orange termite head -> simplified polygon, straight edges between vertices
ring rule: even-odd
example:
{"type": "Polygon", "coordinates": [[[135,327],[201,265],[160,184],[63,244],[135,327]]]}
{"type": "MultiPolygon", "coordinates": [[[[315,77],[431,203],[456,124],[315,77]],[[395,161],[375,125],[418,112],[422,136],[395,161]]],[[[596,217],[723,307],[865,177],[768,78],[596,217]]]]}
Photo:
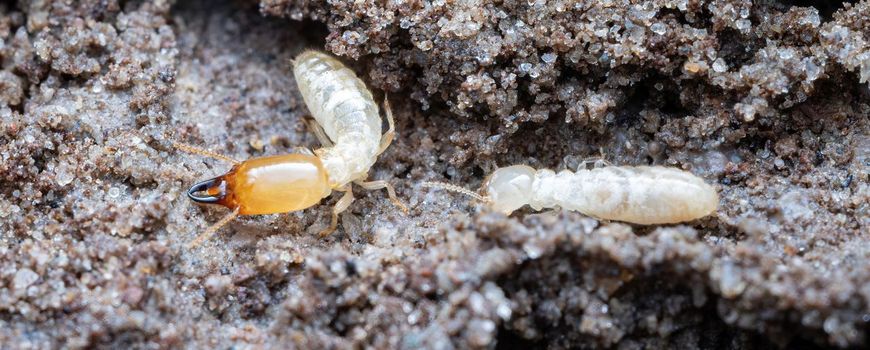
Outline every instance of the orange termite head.
{"type": "Polygon", "coordinates": [[[296,154],[253,158],[237,164],[226,174],[194,184],[188,191],[188,197],[197,203],[218,204],[236,211],[241,215],[275,214],[304,209],[312,206],[331,193],[327,174],[318,158],[312,155],[296,154]]]}

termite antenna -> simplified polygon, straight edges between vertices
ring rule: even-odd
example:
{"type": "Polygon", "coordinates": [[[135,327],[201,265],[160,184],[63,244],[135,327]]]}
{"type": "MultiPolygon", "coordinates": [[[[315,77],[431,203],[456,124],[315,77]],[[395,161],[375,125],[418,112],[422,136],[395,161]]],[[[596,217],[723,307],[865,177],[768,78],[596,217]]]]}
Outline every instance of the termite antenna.
{"type": "Polygon", "coordinates": [[[443,189],[448,191],[462,194],[473,198],[477,200],[485,203],[489,203],[491,201],[489,197],[481,195],[475,192],[465,188],[455,185],[447,183],[441,182],[434,182],[426,181],[421,183],[421,187],[426,187],[439,189],[443,189]]]}
{"type": "Polygon", "coordinates": [[[233,211],[225,216],[220,220],[205,231],[199,235],[192,241],[187,245],[187,249],[192,249],[196,247],[213,236],[219,229],[237,217],[239,213],[239,208],[235,208],[233,211]]]}
{"type": "Polygon", "coordinates": [[[198,147],[190,145],[175,141],[172,142],[173,147],[177,149],[188,153],[195,154],[227,162],[236,165],[240,163],[239,161],[227,156],[198,147]]]}

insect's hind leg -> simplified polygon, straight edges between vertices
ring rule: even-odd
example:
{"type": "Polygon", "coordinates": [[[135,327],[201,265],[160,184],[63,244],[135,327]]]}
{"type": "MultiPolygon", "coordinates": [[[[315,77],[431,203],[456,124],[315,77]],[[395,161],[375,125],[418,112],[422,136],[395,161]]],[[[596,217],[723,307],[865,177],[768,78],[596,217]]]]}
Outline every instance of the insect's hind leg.
{"type": "Polygon", "coordinates": [[[388,196],[392,203],[406,214],[410,211],[408,208],[402,201],[398,199],[393,186],[389,183],[385,181],[382,180],[370,181],[366,182],[360,181],[353,182],[367,190],[372,190],[387,189],[388,196]]]}
{"type": "Polygon", "coordinates": [[[350,185],[346,185],[341,188],[337,188],[336,191],[344,191],[344,195],[338,200],[333,208],[332,213],[331,221],[330,226],[320,232],[319,235],[322,238],[328,236],[336,230],[338,222],[338,215],[348,209],[351,204],[353,203],[354,199],[352,192],[352,189],[350,185]]]}
{"type": "Polygon", "coordinates": [[[298,146],[293,148],[294,152],[298,154],[309,155],[314,156],[315,154],[313,151],[306,147],[298,146]]]}
{"type": "Polygon", "coordinates": [[[331,147],[334,145],[332,141],[325,132],[320,124],[317,123],[316,120],[309,118],[305,118],[304,120],[307,128],[313,133],[323,147],[331,147]]]}
{"type": "Polygon", "coordinates": [[[240,163],[239,161],[227,156],[201,148],[194,146],[175,141],[172,142],[173,147],[177,149],[188,153],[195,154],[227,162],[235,165],[240,163]]]}
{"type": "Polygon", "coordinates": [[[384,106],[385,114],[387,121],[388,125],[388,129],[382,136],[379,148],[377,155],[379,155],[385,151],[389,146],[392,142],[395,136],[395,124],[393,115],[391,107],[388,98],[385,93],[384,106]]]}

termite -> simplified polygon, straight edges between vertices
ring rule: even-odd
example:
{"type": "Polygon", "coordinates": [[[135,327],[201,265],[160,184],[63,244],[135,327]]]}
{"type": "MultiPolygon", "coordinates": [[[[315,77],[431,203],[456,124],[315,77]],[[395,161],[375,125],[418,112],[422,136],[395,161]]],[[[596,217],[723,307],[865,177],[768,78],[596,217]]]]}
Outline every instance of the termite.
{"type": "Polygon", "coordinates": [[[719,200],[717,191],[703,180],[689,172],[674,168],[659,166],[615,166],[597,167],[593,169],[564,170],[557,173],[548,169],[537,170],[525,165],[515,165],[497,169],[485,180],[482,195],[458,186],[437,182],[424,182],[422,186],[440,188],[468,195],[488,204],[492,209],[508,215],[525,205],[537,210],[559,207],[600,219],[618,221],[644,225],[677,223],[695,220],[717,211],[719,200]]]}
{"type": "Polygon", "coordinates": [[[229,162],[234,165],[226,174],[194,184],[187,192],[190,199],[199,203],[217,204],[228,208],[232,211],[188,244],[193,247],[210,238],[216,231],[239,215],[257,215],[283,213],[300,210],[316,205],[334,191],[345,192],[333,207],[331,224],[319,234],[328,235],[336,229],[339,215],[353,203],[352,184],[356,184],[367,190],[386,189],[390,200],[405,213],[409,210],[397,197],[393,187],[385,181],[365,181],[369,170],[379,156],[391,143],[395,135],[393,115],[387,97],[383,104],[389,129],[382,135],[379,111],[371,93],[354,72],[330,55],[316,51],[305,51],[292,61],[295,78],[304,100],[316,122],[308,125],[324,147],[311,152],[253,158],[240,162],[228,157],[195,147],[175,142],[175,147],[181,150],[229,162]]]}

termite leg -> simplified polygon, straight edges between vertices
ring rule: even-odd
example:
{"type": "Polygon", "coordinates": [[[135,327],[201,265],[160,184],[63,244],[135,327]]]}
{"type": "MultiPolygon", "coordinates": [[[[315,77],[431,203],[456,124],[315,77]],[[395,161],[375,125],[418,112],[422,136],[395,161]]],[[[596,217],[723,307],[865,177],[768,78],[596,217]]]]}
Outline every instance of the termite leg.
{"type": "Polygon", "coordinates": [[[188,153],[195,154],[227,162],[237,166],[240,162],[230,157],[198,147],[174,141],[172,141],[173,147],[177,149],[188,153]]]}
{"type": "Polygon", "coordinates": [[[239,208],[236,208],[216,223],[214,224],[205,231],[199,235],[192,241],[186,246],[190,249],[197,247],[198,245],[212,237],[219,229],[237,217],[239,213],[239,208]]]}
{"type": "Polygon", "coordinates": [[[595,168],[600,168],[604,167],[613,166],[613,164],[605,159],[601,158],[603,159],[598,159],[594,161],[593,166],[595,168]]]}
{"type": "Polygon", "coordinates": [[[392,142],[395,136],[395,126],[394,119],[390,104],[385,92],[384,106],[385,114],[387,120],[388,126],[388,130],[383,134],[377,155],[383,153],[392,142]]]}
{"type": "Polygon", "coordinates": [[[614,164],[609,161],[605,160],[607,159],[603,146],[599,148],[599,153],[600,155],[593,165],[596,168],[604,167],[609,166],[613,166],[614,164]]]}
{"type": "Polygon", "coordinates": [[[315,154],[313,151],[306,147],[298,146],[293,148],[295,152],[296,153],[301,154],[314,156],[315,154]]]}
{"type": "Polygon", "coordinates": [[[344,195],[338,200],[333,208],[332,212],[332,216],[330,225],[325,229],[318,234],[322,238],[328,236],[336,230],[338,222],[338,215],[346,210],[351,204],[354,200],[352,189],[350,185],[346,185],[341,188],[337,188],[336,191],[344,191],[344,195]]]}
{"type": "Polygon", "coordinates": [[[320,125],[313,119],[309,118],[305,118],[305,123],[308,129],[313,133],[320,143],[322,147],[331,147],[334,145],[330,138],[326,134],[321,125],[320,125]]]}
{"type": "Polygon", "coordinates": [[[592,164],[592,169],[605,167],[609,166],[613,166],[613,164],[602,157],[592,157],[582,161],[578,167],[578,170],[588,169],[588,164],[592,164]]]}
{"type": "Polygon", "coordinates": [[[382,180],[376,181],[370,181],[366,182],[360,181],[356,181],[355,183],[360,186],[367,190],[373,190],[386,189],[388,193],[389,198],[393,203],[396,206],[406,214],[409,212],[408,207],[398,199],[393,186],[387,182],[382,180]]]}

